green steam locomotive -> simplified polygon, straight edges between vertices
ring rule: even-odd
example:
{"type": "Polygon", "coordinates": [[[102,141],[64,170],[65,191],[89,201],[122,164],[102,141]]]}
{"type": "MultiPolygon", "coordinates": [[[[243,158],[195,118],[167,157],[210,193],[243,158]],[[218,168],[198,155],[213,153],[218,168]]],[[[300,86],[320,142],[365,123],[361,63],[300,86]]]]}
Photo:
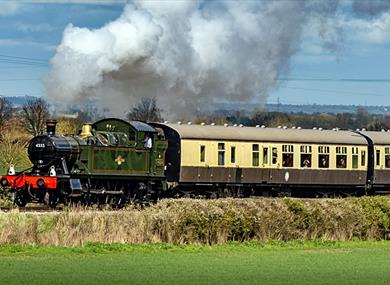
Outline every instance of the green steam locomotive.
{"type": "Polygon", "coordinates": [[[56,121],[47,121],[47,134],[34,137],[30,142],[28,148],[28,154],[33,166],[31,170],[15,173],[12,166],[7,176],[3,176],[0,183],[13,193],[15,203],[22,208],[30,201],[35,201],[48,204],[54,208],[59,202],[80,201],[87,204],[111,204],[115,206],[122,206],[134,201],[145,201],[156,200],[166,188],[164,172],[165,151],[167,147],[167,143],[159,129],[139,121],[128,122],[118,119],[107,118],[91,124],[84,124],[80,133],[73,136],[59,136],[55,134],[56,121]]]}

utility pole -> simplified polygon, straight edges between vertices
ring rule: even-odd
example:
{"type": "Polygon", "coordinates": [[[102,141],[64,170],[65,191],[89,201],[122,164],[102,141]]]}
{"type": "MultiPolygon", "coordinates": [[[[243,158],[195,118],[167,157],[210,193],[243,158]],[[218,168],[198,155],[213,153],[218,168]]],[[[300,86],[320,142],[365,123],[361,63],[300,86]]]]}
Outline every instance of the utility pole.
{"type": "Polygon", "coordinates": [[[279,112],[280,103],[280,99],[278,95],[277,102],[277,112],[279,112]]]}

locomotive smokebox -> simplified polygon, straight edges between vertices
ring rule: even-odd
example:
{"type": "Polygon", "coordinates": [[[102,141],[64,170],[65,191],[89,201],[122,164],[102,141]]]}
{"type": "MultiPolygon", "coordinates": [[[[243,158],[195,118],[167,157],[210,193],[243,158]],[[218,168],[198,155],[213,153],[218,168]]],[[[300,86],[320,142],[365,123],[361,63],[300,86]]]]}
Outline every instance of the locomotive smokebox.
{"type": "Polygon", "coordinates": [[[46,123],[46,128],[47,134],[52,136],[55,135],[56,130],[56,126],[57,122],[56,120],[47,120],[46,123]]]}

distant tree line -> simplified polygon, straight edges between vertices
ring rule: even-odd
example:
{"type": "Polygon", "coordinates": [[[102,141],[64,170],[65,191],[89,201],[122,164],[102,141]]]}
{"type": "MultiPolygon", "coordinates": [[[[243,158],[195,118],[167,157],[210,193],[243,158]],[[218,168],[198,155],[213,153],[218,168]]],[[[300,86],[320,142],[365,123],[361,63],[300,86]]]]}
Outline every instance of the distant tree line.
{"type": "MultiPolygon", "coordinates": [[[[363,108],[359,108],[356,112],[352,113],[347,112],[334,114],[330,113],[293,113],[269,112],[266,110],[257,110],[253,112],[235,111],[218,111],[211,113],[196,116],[195,123],[213,123],[221,125],[225,123],[232,124],[242,124],[247,126],[264,125],[268,127],[276,127],[280,126],[310,128],[316,127],[326,129],[338,128],[343,129],[362,129],[373,130],[390,129],[390,115],[374,114],[370,114],[363,108]]],[[[41,134],[45,132],[45,121],[51,116],[49,110],[49,104],[42,98],[29,99],[18,111],[6,97],[0,97],[0,127],[9,125],[11,121],[13,126],[18,125],[24,132],[34,136],[41,134]]],[[[126,116],[127,120],[138,120],[146,122],[150,122],[163,121],[162,110],[158,105],[156,98],[141,98],[139,102],[132,106],[126,116]]],[[[59,117],[58,130],[61,134],[71,134],[76,132],[83,122],[92,122],[102,118],[95,107],[89,107],[78,110],[72,110],[78,113],[77,118],[59,117]]]]}
{"type": "Polygon", "coordinates": [[[223,123],[234,124],[242,124],[247,126],[264,125],[268,127],[275,127],[282,126],[291,127],[314,128],[314,127],[326,129],[338,128],[343,129],[365,129],[375,131],[379,131],[382,129],[390,130],[390,115],[369,114],[365,109],[359,108],[355,113],[339,113],[335,114],[329,113],[314,113],[310,114],[306,113],[293,113],[269,112],[265,110],[258,110],[250,114],[242,111],[238,112],[225,112],[221,111],[216,114],[208,115],[198,116],[195,121],[197,124],[203,122],[208,123],[225,124],[223,123]]]}

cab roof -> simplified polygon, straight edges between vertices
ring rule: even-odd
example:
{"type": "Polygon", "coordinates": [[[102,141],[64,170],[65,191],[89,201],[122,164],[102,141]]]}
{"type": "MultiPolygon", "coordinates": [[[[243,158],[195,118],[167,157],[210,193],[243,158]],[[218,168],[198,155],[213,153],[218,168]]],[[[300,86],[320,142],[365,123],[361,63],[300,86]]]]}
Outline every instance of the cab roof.
{"type": "Polygon", "coordinates": [[[109,130],[121,131],[127,133],[129,129],[130,128],[138,132],[145,132],[156,133],[157,131],[151,126],[143,122],[139,121],[130,121],[130,122],[115,118],[105,118],[107,119],[103,119],[96,122],[92,125],[93,129],[97,130],[98,131],[111,131],[109,130]]]}

